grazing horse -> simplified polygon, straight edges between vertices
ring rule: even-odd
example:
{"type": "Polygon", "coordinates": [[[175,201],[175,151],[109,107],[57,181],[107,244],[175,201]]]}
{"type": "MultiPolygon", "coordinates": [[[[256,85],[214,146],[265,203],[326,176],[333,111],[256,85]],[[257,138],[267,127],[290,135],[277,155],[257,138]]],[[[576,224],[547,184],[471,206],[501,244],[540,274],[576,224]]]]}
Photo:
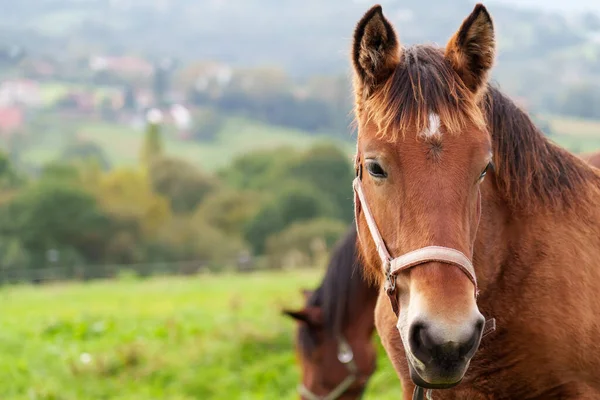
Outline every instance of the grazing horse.
{"type": "Polygon", "coordinates": [[[372,341],[372,335],[375,329],[374,322],[374,310],[378,295],[378,288],[364,281],[362,268],[359,264],[356,252],[356,230],[353,226],[333,252],[326,274],[319,288],[313,292],[305,291],[306,305],[299,311],[283,311],[298,322],[296,341],[297,354],[302,367],[302,382],[299,386],[299,392],[302,399],[311,400],[358,399],[363,393],[369,378],[376,369],[376,351],[372,341]]]}
{"type": "Polygon", "coordinates": [[[402,383],[404,398],[422,398],[425,389],[437,399],[600,399],[600,208],[600,172],[572,154],[550,142],[516,104],[487,81],[495,56],[495,37],[492,19],[484,6],[478,3],[444,48],[421,45],[403,48],[380,6],[372,7],[356,25],[352,54],[358,132],[354,189],[359,252],[367,275],[378,282],[380,289],[375,311],[375,324],[385,349],[402,383]],[[487,319],[496,318],[496,331],[482,339],[487,319]]]}

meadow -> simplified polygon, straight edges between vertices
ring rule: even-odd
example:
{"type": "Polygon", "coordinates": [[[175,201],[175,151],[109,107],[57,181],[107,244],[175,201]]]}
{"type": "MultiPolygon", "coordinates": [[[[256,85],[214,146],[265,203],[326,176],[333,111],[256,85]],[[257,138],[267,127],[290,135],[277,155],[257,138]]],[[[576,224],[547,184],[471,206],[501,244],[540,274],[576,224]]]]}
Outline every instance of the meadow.
{"type": "MultiPolygon", "coordinates": [[[[43,286],[8,286],[0,289],[1,312],[0,317],[0,374],[0,400],[93,400],[292,399],[298,399],[295,389],[300,375],[293,348],[294,323],[280,314],[281,308],[299,306],[303,300],[299,289],[316,287],[323,273],[323,269],[304,269],[284,272],[260,272],[249,274],[201,275],[186,277],[162,277],[142,280],[130,277],[114,281],[54,284],[43,286]]],[[[380,354],[377,371],[369,385],[365,399],[399,399],[401,395],[398,381],[375,335],[380,354]]]]}
{"type": "MultiPolygon", "coordinates": [[[[332,138],[324,134],[316,135],[296,129],[270,125],[240,117],[228,117],[214,139],[209,142],[186,141],[177,138],[174,133],[166,130],[163,136],[163,141],[166,153],[188,161],[206,171],[213,172],[227,165],[238,156],[254,150],[282,147],[290,147],[300,150],[308,148],[316,142],[333,142],[350,155],[354,150],[353,144],[348,141],[332,138]]],[[[83,119],[59,123],[58,116],[46,115],[43,120],[48,127],[40,134],[38,133],[34,142],[28,145],[21,155],[22,160],[32,165],[41,166],[47,163],[60,159],[62,152],[68,144],[80,140],[90,141],[100,146],[103,150],[109,163],[114,166],[133,166],[139,162],[139,153],[144,137],[144,131],[125,124],[113,123],[83,119]],[[62,131],[51,127],[55,126],[62,126],[62,131]]]]}

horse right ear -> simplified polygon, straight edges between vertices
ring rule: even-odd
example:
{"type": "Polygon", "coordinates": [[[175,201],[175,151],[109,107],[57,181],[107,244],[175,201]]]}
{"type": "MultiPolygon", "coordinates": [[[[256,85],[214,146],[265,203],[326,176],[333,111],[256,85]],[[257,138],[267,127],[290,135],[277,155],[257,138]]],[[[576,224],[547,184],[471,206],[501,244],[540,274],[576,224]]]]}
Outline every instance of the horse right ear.
{"type": "Polygon", "coordinates": [[[495,57],[495,47],[496,49],[493,21],[487,9],[481,4],[477,4],[474,8],[473,12],[464,20],[460,28],[449,41],[446,47],[445,56],[464,83],[475,95],[480,94],[485,89],[489,72],[493,65],[495,57]]]}
{"type": "Polygon", "coordinates": [[[395,32],[392,26],[384,16],[381,5],[376,5],[366,12],[355,28],[352,51],[352,60],[356,77],[355,84],[355,91],[370,94],[373,89],[388,79],[395,69],[400,60],[399,43],[395,32]]]}
{"type": "Polygon", "coordinates": [[[318,327],[322,325],[322,313],[320,307],[311,306],[298,311],[284,310],[283,309],[282,313],[301,323],[304,323],[310,326],[314,327],[318,327]]]}

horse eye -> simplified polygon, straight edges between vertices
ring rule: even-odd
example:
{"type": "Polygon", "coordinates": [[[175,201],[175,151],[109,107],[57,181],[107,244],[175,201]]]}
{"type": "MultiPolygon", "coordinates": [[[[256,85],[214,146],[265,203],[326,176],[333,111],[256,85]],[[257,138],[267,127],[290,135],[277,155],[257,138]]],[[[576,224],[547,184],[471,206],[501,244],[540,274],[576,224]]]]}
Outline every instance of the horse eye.
{"type": "Polygon", "coordinates": [[[479,180],[483,180],[485,177],[488,171],[491,166],[491,162],[487,164],[485,168],[482,172],[479,178],[479,180]]]}
{"type": "Polygon", "coordinates": [[[387,174],[386,173],[378,163],[374,161],[368,161],[366,164],[366,168],[370,175],[376,178],[386,178],[387,174]]]}

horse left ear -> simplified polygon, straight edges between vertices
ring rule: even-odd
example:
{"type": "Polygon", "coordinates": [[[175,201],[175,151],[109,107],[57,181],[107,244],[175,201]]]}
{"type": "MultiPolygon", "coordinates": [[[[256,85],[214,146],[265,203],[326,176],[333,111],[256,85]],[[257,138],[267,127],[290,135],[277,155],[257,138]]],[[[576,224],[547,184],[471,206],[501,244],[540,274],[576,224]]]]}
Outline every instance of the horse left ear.
{"type": "Polygon", "coordinates": [[[284,315],[286,315],[299,322],[304,323],[310,326],[314,327],[318,327],[322,325],[322,315],[321,311],[319,307],[307,307],[298,311],[284,310],[282,311],[284,315]]]}
{"type": "Polygon", "coordinates": [[[375,5],[364,15],[355,28],[352,49],[352,59],[355,75],[355,91],[370,93],[388,79],[392,74],[399,62],[400,54],[398,38],[391,24],[384,16],[381,5],[375,5]]]}
{"type": "Polygon", "coordinates": [[[449,41],[446,47],[445,56],[462,80],[465,85],[476,95],[486,87],[488,75],[489,71],[493,65],[495,56],[495,37],[493,23],[490,15],[485,7],[481,4],[477,4],[472,12],[463,22],[460,28],[449,41]]]}

